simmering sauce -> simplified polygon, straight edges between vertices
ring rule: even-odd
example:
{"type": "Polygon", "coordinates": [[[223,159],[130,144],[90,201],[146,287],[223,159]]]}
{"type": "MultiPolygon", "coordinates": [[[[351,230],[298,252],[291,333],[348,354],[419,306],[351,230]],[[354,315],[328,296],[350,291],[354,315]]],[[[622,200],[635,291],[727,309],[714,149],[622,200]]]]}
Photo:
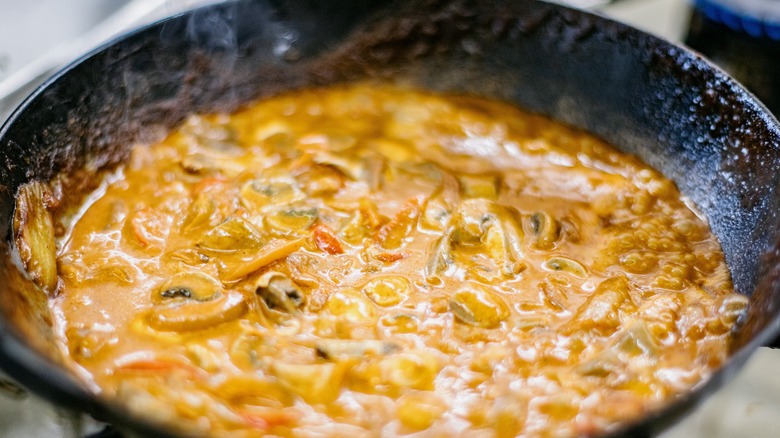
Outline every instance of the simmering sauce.
{"type": "Polygon", "coordinates": [[[729,335],[748,300],[734,292],[718,242],[672,183],[650,168],[593,137],[499,102],[365,84],[298,91],[261,101],[234,114],[193,116],[160,143],[134,149],[131,160],[111,173],[78,210],[54,219],[66,229],[56,243],[58,294],[50,300],[61,345],[74,369],[100,394],[145,417],[183,431],[221,436],[261,435],[334,436],[566,436],[601,433],[637,419],[700,382],[727,358],[729,335]]]}

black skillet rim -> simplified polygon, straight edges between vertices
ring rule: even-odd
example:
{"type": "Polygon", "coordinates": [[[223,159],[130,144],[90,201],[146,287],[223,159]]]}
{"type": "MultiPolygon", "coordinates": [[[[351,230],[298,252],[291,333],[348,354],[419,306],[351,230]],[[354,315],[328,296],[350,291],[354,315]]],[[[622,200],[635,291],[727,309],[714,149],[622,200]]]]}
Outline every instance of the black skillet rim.
{"type": "MultiPolygon", "coordinates": [[[[67,372],[26,345],[14,327],[10,326],[4,318],[0,318],[0,366],[11,376],[40,396],[66,408],[87,412],[101,421],[105,421],[142,436],[177,436],[142,418],[128,412],[120,406],[87,391],[67,372]]],[[[710,378],[659,409],[651,412],[639,419],[607,434],[614,437],[652,436],[668,428],[734,376],[759,346],[764,345],[780,334],[780,313],[777,313],[757,335],[733,354],[710,378]]],[[[687,47],[650,34],[598,14],[542,0],[536,0],[553,8],[588,15],[601,27],[610,27],[647,38],[659,47],[678,50],[685,60],[695,63],[713,72],[716,78],[726,80],[739,103],[752,108],[765,124],[776,132],[780,132],[780,123],[753,95],[721,69],[687,47]]],[[[241,1],[230,0],[225,2],[211,4],[179,13],[119,35],[70,63],[52,75],[23,100],[0,127],[0,138],[4,137],[9,129],[44,91],[85,61],[123,41],[131,39],[137,35],[198,11],[221,8],[241,1]]]]}

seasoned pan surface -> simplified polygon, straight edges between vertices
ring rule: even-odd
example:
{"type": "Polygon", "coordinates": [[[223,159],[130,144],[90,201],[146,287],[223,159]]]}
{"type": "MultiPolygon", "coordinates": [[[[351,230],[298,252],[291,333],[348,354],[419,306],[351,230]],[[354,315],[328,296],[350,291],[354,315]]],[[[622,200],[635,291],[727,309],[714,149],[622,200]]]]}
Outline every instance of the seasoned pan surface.
{"type": "MultiPolygon", "coordinates": [[[[362,79],[378,79],[443,91],[467,92],[505,100],[589,131],[635,155],[673,179],[706,216],[723,246],[737,291],[751,296],[751,309],[733,345],[734,357],[716,376],[684,398],[618,433],[627,436],[657,433],[732,375],[758,345],[770,339],[778,328],[778,181],[780,130],[776,121],[751,95],[711,65],[686,50],[623,25],[599,17],[542,2],[378,2],[356,5],[348,1],[233,2],[181,15],[121,38],[65,69],[29,98],[0,131],[0,224],[10,237],[10,218],[18,185],[32,179],[47,179],[58,172],[105,168],[124,160],[131,144],[155,140],[190,113],[233,110],[245,102],[293,88],[362,79]]],[[[50,349],[50,323],[44,296],[22,286],[0,289],[0,365],[21,382],[57,403],[81,408],[107,420],[142,433],[158,432],[95,398],[57,366],[57,353],[50,349]]],[[[16,260],[3,256],[0,284],[23,284],[16,260]]],[[[3,243],[2,253],[9,253],[8,242],[3,243]]]]}

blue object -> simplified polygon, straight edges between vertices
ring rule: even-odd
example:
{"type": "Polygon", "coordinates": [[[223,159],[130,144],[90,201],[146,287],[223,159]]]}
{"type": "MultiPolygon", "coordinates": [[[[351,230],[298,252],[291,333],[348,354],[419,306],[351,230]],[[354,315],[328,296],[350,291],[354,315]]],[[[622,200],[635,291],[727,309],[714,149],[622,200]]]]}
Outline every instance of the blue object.
{"type": "MultiPolygon", "coordinates": [[[[764,0],[767,1],[774,1],[779,11],[774,19],[757,14],[757,15],[752,14],[748,11],[738,9],[721,1],[709,0],[695,0],[694,4],[707,18],[717,23],[722,24],[735,31],[739,32],[743,32],[755,38],[762,38],[764,37],[780,41],[780,2],[772,0],[764,0]]],[[[736,6],[745,6],[745,3],[731,2],[736,6]]]]}

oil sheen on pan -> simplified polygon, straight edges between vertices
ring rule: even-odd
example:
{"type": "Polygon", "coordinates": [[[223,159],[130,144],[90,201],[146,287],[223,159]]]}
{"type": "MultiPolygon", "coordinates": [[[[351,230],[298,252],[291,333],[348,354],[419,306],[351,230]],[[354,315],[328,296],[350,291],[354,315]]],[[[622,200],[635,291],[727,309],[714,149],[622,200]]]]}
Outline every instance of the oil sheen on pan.
{"type": "Polygon", "coordinates": [[[664,176],[593,137],[503,103],[465,96],[441,95],[382,85],[359,84],[297,91],[252,104],[237,113],[193,116],[158,144],[135,147],[129,162],[103,175],[102,184],[68,209],[53,209],[62,202],[61,179],[22,187],[15,215],[15,243],[31,277],[47,291],[61,349],[73,371],[97,393],[146,418],[182,432],[220,436],[399,436],[574,436],[608,432],[659,407],[706,379],[727,357],[730,336],[748,300],[734,291],[719,245],[706,223],[664,176]]]}

